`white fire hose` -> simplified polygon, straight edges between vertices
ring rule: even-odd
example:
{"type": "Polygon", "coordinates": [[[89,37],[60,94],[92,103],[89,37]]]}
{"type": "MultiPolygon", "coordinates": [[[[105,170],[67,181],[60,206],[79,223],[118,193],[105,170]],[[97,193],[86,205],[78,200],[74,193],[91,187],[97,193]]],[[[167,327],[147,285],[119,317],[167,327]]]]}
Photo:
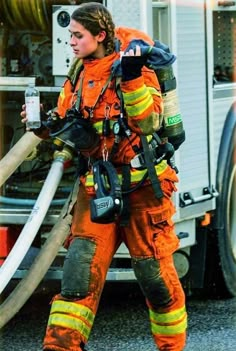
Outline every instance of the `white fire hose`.
{"type": "Polygon", "coordinates": [[[72,158],[70,151],[65,148],[60,152],[56,152],[55,157],[50,170],[40,193],[37,200],[25,225],[14,246],[3,264],[0,269],[0,293],[4,290],[6,286],[13,276],[15,272],[21,263],[34,239],[43,221],[62,177],[64,168],[64,162],[72,158]]]}
{"type": "Polygon", "coordinates": [[[5,182],[12,174],[18,167],[27,157],[32,151],[42,140],[42,139],[38,137],[32,132],[26,132],[19,140],[0,161],[0,188],[5,182]]]}
{"type": "Polygon", "coordinates": [[[7,298],[0,306],[0,330],[16,314],[32,294],[40,283],[54,259],[60,247],[63,243],[65,239],[70,232],[70,228],[72,217],[70,213],[75,201],[79,184],[79,179],[77,179],[72,192],[62,210],[58,220],[54,226],[47,240],[26,275],[19,283],[7,298]]]}

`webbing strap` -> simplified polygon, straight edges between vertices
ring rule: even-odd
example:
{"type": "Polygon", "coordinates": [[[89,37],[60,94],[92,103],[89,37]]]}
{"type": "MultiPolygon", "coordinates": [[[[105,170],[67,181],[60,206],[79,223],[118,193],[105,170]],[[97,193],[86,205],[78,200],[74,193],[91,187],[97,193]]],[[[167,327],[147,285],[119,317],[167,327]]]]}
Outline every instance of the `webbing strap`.
{"type": "Polygon", "coordinates": [[[75,182],[72,189],[64,206],[62,212],[62,217],[64,218],[69,215],[70,215],[75,204],[77,200],[77,196],[79,189],[80,180],[79,177],[78,177],[75,182]]]}
{"type": "Polygon", "coordinates": [[[123,197],[123,207],[122,212],[120,218],[121,218],[120,225],[122,226],[126,226],[129,224],[130,214],[129,197],[128,190],[130,189],[131,183],[130,165],[126,165],[128,164],[122,166],[122,192],[124,192],[123,197]]]}
{"type": "Polygon", "coordinates": [[[141,139],[143,147],[144,153],[144,157],[148,173],[156,198],[160,198],[163,197],[163,193],[160,184],[160,182],[156,173],[155,166],[153,160],[152,160],[148,142],[145,135],[141,135],[141,139]]]}

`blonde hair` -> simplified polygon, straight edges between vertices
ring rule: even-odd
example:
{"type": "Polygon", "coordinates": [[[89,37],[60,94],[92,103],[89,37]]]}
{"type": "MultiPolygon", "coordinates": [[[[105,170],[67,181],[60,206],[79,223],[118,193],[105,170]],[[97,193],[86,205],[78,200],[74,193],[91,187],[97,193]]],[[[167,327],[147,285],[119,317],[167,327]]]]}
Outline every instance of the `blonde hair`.
{"type": "Polygon", "coordinates": [[[71,18],[78,22],[82,25],[94,36],[98,35],[102,31],[106,31],[106,36],[103,42],[106,51],[106,55],[111,54],[114,50],[115,26],[111,15],[107,8],[101,4],[96,2],[90,2],[88,3],[84,3],[78,6],[78,8],[72,13],[71,18]]]}

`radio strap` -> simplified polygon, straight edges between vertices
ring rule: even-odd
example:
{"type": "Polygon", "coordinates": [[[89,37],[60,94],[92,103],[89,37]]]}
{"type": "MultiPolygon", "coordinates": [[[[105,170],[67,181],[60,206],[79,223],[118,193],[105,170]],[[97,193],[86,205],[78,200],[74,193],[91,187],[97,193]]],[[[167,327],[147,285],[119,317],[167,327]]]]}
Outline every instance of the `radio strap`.
{"type": "Polygon", "coordinates": [[[129,192],[131,184],[131,180],[130,165],[128,164],[124,164],[122,167],[122,191],[123,197],[122,195],[123,201],[123,208],[120,217],[120,225],[123,226],[127,226],[129,223],[130,215],[129,196],[129,192]]]}

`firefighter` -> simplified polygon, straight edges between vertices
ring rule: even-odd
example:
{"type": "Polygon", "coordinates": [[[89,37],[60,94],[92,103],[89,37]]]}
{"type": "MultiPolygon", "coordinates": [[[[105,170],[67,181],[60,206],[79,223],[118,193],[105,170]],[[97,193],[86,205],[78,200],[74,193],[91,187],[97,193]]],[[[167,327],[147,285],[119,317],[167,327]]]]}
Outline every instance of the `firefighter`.
{"type": "MultiPolygon", "coordinates": [[[[112,18],[106,7],[99,3],[91,2],[79,5],[72,14],[69,27],[70,43],[75,59],[59,96],[57,109],[54,113],[60,120],[64,118],[79,123],[77,138],[73,142],[86,165],[86,170],[81,175],[77,201],[74,207],[71,233],[64,244],[67,249],[64,265],[61,292],[53,298],[43,346],[43,350],[68,351],[66,350],[80,351],[85,350],[94,321],[108,270],[115,253],[122,242],[127,246],[136,278],[144,295],[149,312],[151,332],[158,350],[180,351],[184,349],[186,340],[187,316],[185,305],[185,296],[173,262],[173,253],[178,249],[179,240],[175,233],[172,217],[175,211],[171,197],[176,188],[177,177],[175,171],[160,152],[161,144],[152,149],[153,134],[157,133],[161,128],[163,116],[163,102],[159,83],[151,64],[154,56],[148,55],[155,44],[145,33],[129,28],[115,28],[112,18]],[[103,183],[109,182],[109,186],[103,183]]],[[[157,56],[168,64],[173,61],[173,55],[160,49],[157,56]]],[[[63,127],[60,135],[60,128],[51,132],[51,136],[59,135],[63,141],[63,127]]],[[[23,123],[28,119],[23,108],[21,114],[23,123]]],[[[45,136],[46,125],[36,133],[45,136]]]]}

